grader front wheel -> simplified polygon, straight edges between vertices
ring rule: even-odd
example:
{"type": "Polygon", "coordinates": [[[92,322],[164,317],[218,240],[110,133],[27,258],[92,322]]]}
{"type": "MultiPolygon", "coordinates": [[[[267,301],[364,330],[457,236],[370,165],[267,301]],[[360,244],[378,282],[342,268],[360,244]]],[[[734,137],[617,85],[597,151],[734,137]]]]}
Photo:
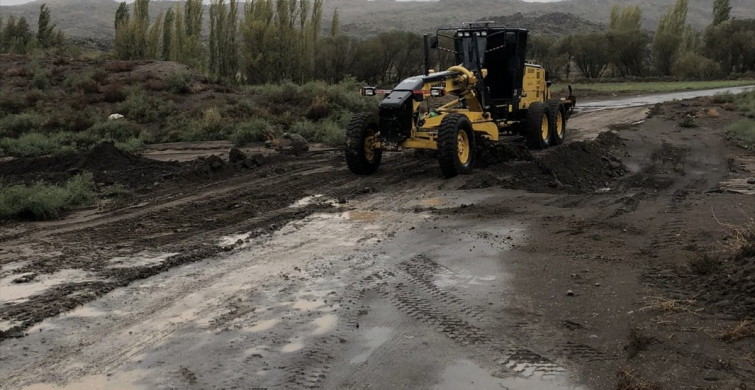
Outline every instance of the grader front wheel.
{"type": "Polygon", "coordinates": [[[438,132],[438,147],[440,168],[445,178],[451,178],[460,174],[466,174],[470,172],[474,158],[474,133],[472,129],[471,123],[466,116],[459,114],[449,114],[442,119],[438,132]]]}
{"type": "Polygon", "coordinates": [[[377,121],[373,114],[364,113],[355,115],[347,127],[345,153],[346,161],[349,168],[354,174],[366,175],[374,173],[378,168],[380,164],[382,156],[382,150],[375,147],[377,140],[377,121]]]}

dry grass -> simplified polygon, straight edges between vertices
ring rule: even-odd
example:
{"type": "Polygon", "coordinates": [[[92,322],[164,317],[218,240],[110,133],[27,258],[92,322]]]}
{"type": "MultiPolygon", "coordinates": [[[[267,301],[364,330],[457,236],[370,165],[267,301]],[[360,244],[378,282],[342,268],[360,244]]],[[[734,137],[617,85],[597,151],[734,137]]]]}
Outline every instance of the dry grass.
{"type": "Polygon", "coordinates": [[[706,111],[706,116],[710,118],[718,118],[720,115],[719,111],[715,108],[708,108],[706,111]]]}
{"type": "Polygon", "coordinates": [[[642,302],[645,305],[638,310],[641,311],[649,311],[672,312],[685,312],[699,315],[698,312],[703,310],[703,308],[694,308],[696,301],[691,299],[682,300],[672,299],[661,297],[645,297],[642,302]]]}
{"type": "Polygon", "coordinates": [[[733,342],[738,340],[755,336],[755,321],[747,320],[743,320],[730,329],[725,330],[720,334],[716,337],[719,339],[726,342],[733,342]]]}
{"type": "Polygon", "coordinates": [[[735,259],[740,259],[755,256],[755,220],[745,214],[746,222],[742,224],[722,223],[713,212],[713,216],[717,223],[727,229],[729,233],[727,239],[723,242],[718,242],[724,252],[728,253],[735,259]]]}
{"type": "Polygon", "coordinates": [[[661,386],[657,384],[651,383],[643,380],[637,377],[634,372],[631,368],[625,366],[620,369],[618,375],[618,381],[616,389],[619,390],[660,390],[661,386]]]}

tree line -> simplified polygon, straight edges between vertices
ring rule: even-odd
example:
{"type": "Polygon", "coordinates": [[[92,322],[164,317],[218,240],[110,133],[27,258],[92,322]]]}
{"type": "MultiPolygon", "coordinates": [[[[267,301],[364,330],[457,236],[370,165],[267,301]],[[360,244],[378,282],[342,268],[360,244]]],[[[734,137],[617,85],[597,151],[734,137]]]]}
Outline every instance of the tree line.
{"type": "Polygon", "coordinates": [[[35,34],[31,29],[29,23],[25,17],[16,18],[13,14],[5,20],[0,16],[0,53],[28,54],[38,49],[48,49],[61,46],[66,42],[63,33],[52,24],[50,11],[46,4],[40,5],[40,13],[38,19],[38,27],[35,34]]]}
{"type": "Polygon", "coordinates": [[[337,9],[333,14],[328,28],[323,28],[323,0],[251,0],[240,5],[239,0],[214,0],[209,7],[209,32],[206,41],[202,41],[201,29],[204,11],[201,0],[191,0],[159,14],[150,23],[149,0],[136,0],[131,8],[123,1],[115,13],[115,29],[114,56],[120,59],[156,59],[176,61],[205,72],[213,79],[224,82],[256,84],[288,80],[301,83],[313,80],[337,82],[350,76],[374,84],[386,84],[422,71],[422,38],[418,34],[396,31],[383,33],[370,39],[358,39],[340,34],[337,9]]]}
{"type": "Polygon", "coordinates": [[[567,78],[577,75],[589,79],[597,79],[603,77],[627,77],[668,76],[686,79],[710,79],[724,77],[736,72],[741,73],[755,71],[755,19],[732,19],[730,13],[731,9],[730,0],[714,0],[712,23],[700,32],[687,23],[688,0],[678,0],[659,21],[656,31],[652,34],[641,29],[642,12],[638,6],[613,6],[607,31],[602,33],[576,34],[559,38],[533,35],[529,44],[529,57],[537,61],[553,72],[567,78]]]}

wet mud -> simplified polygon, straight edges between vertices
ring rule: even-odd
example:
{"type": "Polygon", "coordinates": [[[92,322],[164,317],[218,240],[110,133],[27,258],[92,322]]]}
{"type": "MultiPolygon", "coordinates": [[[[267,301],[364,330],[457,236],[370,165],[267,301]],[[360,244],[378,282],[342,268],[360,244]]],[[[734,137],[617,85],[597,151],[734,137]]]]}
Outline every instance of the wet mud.
{"type": "Polygon", "coordinates": [[[87,154],[65,159],[12,160],[0,163],[4,180],[17,183],[38,180],[62,180],[75,172],[90,170],[98,183],[119,183],[132,193],[128,198],[69,213],[59,221],[0,221],[0,379],[0,388],[234,388],[440,388],[578,389],[703,388],[743,389],[755,379],[753,308],[752,218],[755,210],[751,195],[726,189],[728,181],[749,181],[755,174],[747,164],[753,153],[727,140],[722,128],[738,114],[720,109],[720,117],[697,117],[697,128],[678,125],[687,111],[704,112],[715,103],[703,99],[667,104],[639,124],[608,127],[591,139],[573,128],[576,140],[541,151],[528,151],[515,141],[484,150],[472,174],[444,180],[433,157],[387,152],[377,174],[357,177],[346,170],[339,150],[315,150],[300,155],[227,153],[179,162],[163,162],[123,153],[105,144],[87,154]]]}

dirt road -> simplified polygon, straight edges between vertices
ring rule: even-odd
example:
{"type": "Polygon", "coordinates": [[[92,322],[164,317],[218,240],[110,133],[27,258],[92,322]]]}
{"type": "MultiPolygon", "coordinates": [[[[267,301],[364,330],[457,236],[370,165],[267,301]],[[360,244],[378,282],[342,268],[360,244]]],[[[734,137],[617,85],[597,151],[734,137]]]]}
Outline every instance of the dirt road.
{"type": "MultiPolygon", "coordinates": [[[[317,151],[302,155],[258,155],[232,163],[211,158],[175,163],[144,160],[103,146],[75,164],[78,170],[93,166],[92,161],[129,161],[129,170],[101,166],[95,177],[100,183],[127,182],[134,195],[54,222],[0,224],[0,298],[2,302],[1,389],[113,388],[124,389],[297,389],[301,388],[440,389],[744,389],[755,380],[753,315],[755,306],[753,254],[736,257],[738,234],[753,226],[755,157],[726,139],[722,126],[737,116],[704,99],[655,107],[647,118],[647,108],[582,113],[571,120],[570,143],[534,154],[513,142],[482,158],[473,174],[444,181],[433,157],[390,153],[376,175],[358,178],[347,171],[339,151],[317,151]],[[678,127],[680,118],[698,112],[697,127],[678,127]]],[[[3,162],[6,177],[54,176],[60,161],[3,162]]],[[[186,146],[181,155],[201,152],[186,146]]]]}

